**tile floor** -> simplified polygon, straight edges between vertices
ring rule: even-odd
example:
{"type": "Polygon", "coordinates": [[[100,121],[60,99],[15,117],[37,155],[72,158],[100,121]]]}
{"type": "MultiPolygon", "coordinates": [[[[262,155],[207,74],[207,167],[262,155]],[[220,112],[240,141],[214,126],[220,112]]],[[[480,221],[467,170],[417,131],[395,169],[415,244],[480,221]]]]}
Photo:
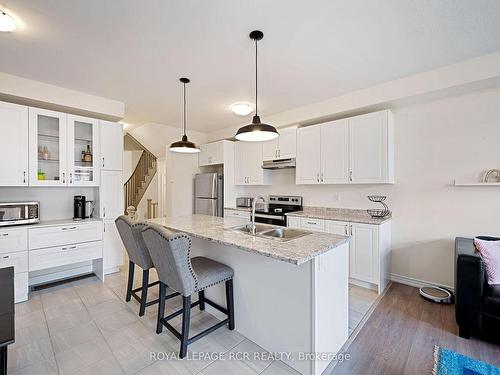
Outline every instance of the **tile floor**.
{"type": "MultiPolygon", "coordinates": [[[[159,356],[178,352],[178,341],[165,329],[162,335],[155,334],[156,320],[156,307],[149,307],[144,317],[138,317],[139,304],[134,300],[126,304],[124,300],[126,288],[126,271],[107,276],[104,284],[94,277],[63,284],[31,293],[29,301],[16,305],[16,342],[8,348],[8,374],[44,374],[107,374],[198,374],[202,375],[221,374],[265,374],[298,374],[283,362],[270,360],[253,360],[252,352],[264,352],[264,350],[237,332],[221,328],[189,346],[189,355],[193,356],[197,353],[205,353],[202,358],[192,358],[188,360],[168,360],[159,356]],[[227,358],[238,352],[250,352],[250,359],[217,360],[212,353],[222,353],[227,358]],[[155,358],[151,357],[151,352],[159,354],[155,358]]],[[[355,329],[376,298],[376,293],[356,286],[350,286],[350,307],[349,334],[355,329]]],[[[192,310],[191,334],[196,334],[214,323],[217,318],[196,308],[192,310]]],[[[180,307],[179,298],[173,298],[167,306],[167,313],[180,307]]],[[[174,319],[173,325],[180,330],[181,316],[174,319]]],[[[157,297],[157,289],[150,289],[151,298],[157,297]]],[[[137,284],[141,278],[138,272],[135,279],[137,284]]]]}

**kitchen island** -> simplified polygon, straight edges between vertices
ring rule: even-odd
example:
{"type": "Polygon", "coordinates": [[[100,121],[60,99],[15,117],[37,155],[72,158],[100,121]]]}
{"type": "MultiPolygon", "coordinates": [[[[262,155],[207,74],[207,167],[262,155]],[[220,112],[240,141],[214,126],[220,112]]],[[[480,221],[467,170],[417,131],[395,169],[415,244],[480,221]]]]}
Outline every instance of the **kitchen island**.
{"type": "MultiPolygon", "coordinates": [[[[247,234],[233,228],[249,222],[234,218],[224,218],[202,215],[189,215],[178,217],[152,219],[148,221],[174,231],[189,234],[193,238],[191,256],[204,256],[231,266],[235,271],[234,282],[235,314],[236,330],[269,352],[280,353],[279,358],[302,374],[321,374],[348,337],[348,247],[349,237],[323,233],[311,232],[298,238],[286,241],[247,234]]],[[[207,289],[206,296],[221,304],[226,304],[223,285],[207,289]]],[[[208,310],[217,315],[216,310],[208,310]]]]}

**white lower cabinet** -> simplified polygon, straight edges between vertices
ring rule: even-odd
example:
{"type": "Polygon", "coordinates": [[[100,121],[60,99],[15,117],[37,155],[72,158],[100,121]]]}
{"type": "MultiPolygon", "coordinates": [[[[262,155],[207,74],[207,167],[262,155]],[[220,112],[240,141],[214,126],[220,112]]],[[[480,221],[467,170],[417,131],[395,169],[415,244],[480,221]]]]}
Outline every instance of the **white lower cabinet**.
{"type": "Polygon", "coordinates": [[[29,245],[30,249],[34,249],[59,246],[69,244],[97,241],[102,239],[102,226],[101,222],[95,221],[96,222],[84,223],[71,223],[67,225],[43,227],[39,228],[38,227],[29,229],[29,245]]]}
{"type": "Polygon", "coordinates": [[[378,226],[366,224],[362,224],[352,223],[352,233],[350,257],[350,277],[359,280],[370,283],[378,284],[377,280],[379,279],[378,248],[378,226]]]}
{"type": "Polygon", "coordinates": [[[35,271],[69,264],[82,262],[102,258],[102,241],[94,241],[94,242],[71,244],[43,249],[31,250],[29,252],[29,271],[35,271]]]}
{"type": "Polygon", "coordinates": [[[27,300],[28,296],[28,240],[27,229],[19,228],[6,229],[0,229],[0,268],[14,267],[14,287],[15,303],[21,302],[27,300]]]}
{"type": "Polygon", "coordinates": [[[118,268],[123,265],[124,254],[124,250],[123,245],[114,221],[112,220],[104,220],[103,248],[104,246],[103,259],[104,274],[116,272],[120,269],[118,268]]]}
{"type": "Polygon", "coordinates": [[[25,301],[28,299],[28,272],[23,272],[21,273],[16,273],[14,277],[14,291],[15,289],[14,299],[15,303],[17,303],[25,301]]]}
{"type": "MultiPolygon", "coordinates": [[[[21,302],[28,299],[29,283],[34,285],[40,282],[40,270],[43,275],[44,282],[55,280],[75,274],[65,274],[72,271],[64,270],[64,266],[78,264],[83,267],[87,267],[85,272],[93,271],[99,278],[103,278],[103,223],[99,220],[80,222],[61,222],[31,225],[26,227],[6,228],[0,230],[0,268],[14,267],[15,303],[21,302]]],[[[112,235],[114,222],[104,237],[104,239],[109,246],[109,237],[114,236],[116,242],[120,241],[116,232],[112,235]]],[[[118,263],[117,255],[112,262],[118,263]]]]}
{"type": "Polygon", "coordinates": [[[351,283],[365,287],[376,288],[380,294],[384,290],[388,283],[390,278],[390,257],[391,235],[391,223],[388,221],[380,225],[357,223],[301,217],[287,217],[287,227],[298,228],[308,230],[331,233],[336,235],[351,236],[349,251],[349,274],[351,283]]]}

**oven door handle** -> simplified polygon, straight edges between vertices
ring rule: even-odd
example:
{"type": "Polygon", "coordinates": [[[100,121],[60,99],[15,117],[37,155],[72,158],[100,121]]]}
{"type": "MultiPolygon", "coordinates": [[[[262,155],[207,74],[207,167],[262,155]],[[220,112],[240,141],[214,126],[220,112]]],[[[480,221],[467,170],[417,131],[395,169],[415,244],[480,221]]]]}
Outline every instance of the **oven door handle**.
{"type": "Polygon", "coordinates": [[[256,213],[255,216],[256,217],[265,218],[281,220],[284,220],[285,217],[283,216],[272,215],[260,214],[256,213]]]}

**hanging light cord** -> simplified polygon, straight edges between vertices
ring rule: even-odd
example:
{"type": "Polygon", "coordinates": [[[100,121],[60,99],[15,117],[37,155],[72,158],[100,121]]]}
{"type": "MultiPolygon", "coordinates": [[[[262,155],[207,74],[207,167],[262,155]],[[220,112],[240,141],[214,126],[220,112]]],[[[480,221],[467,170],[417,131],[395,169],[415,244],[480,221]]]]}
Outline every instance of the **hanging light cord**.
{"type": "Polygon", "coordinates": [[[186,137],[186,84],[185,82],[183,83],[184,101],[183,113],[184,115],[184,134],[186,137]]]}
{"type": "Polygon", "coordinates": [[[257,100],[258,96],[258,50],[257,45],[258,41],[256,38],[255,43],[255,114],[257,117],[258,113],[258,104],[257,100]]]}

